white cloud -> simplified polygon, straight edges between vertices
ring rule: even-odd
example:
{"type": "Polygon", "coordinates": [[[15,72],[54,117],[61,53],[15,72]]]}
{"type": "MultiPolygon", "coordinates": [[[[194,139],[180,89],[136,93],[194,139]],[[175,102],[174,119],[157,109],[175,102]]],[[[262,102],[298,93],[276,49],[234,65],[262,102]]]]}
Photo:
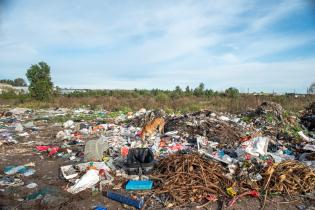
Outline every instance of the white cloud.
{"type": "Polygon", "coordinates": [[[115,1],[58,1],[48,2],[35,1],[15,1],[11,11],[7,12],[1,24],[2,31],[0,43],[0,61],[1,76],[19,74],[32,63],[45,60],[52,66],[54,79],[59,86],[123,88],[143,87],[150,88],[157,87],[166,88],[174,87],[173,83],[194,85],[202,81],[208,82],[209,87],[221,89],[232,84],[241,88],[248,86],[258,89],[263,88],[270,90],[276,87],[282,90],[298,84],[294,87],[304,91],[304,82],[308,82],[309,78],[306,74],[315,75],[311,71],[311,66],[315,63],[310,59],[275,62],[270,63],[259,61],[260,58],[314,42],[314,32],[300,33],[286,35],[274,33],[267,28],[306,6],[302,1],[293,0],[268,3],[249,0],[221,1],[177,1],[176,3],[167,1],[144,1],[140,2],[126,1],[122,4],[115,1]],[[282,73],[287,72],[281,80],[265,85],[261,81],[272,81],[278,68],[282,73]],[[299,66],[303,66],[304,75],[296,75],[296,71],[300,70],[299,66]],[[300,78],[298,83],[293,82],[295,78],[300,78]],[[251,75],[252,79],[246,79],[251,75]]]}
{"type": "Polygon", "coordinates": [[[293,11],[295,11],[299,9],[303,6],[305,6],[304,2],[299,0],[288,0],[286,1],[280,1],[279,4],[272,5],[271,8],[267,9],[267,11],[262,10],[266,13],[264,14],[263,14],[257,19],[253,21],[250,25],[250,31],[253,32],[260,30],[269,25],[274,23],[276,21],[285,17],[291,13],[293,11]]]}

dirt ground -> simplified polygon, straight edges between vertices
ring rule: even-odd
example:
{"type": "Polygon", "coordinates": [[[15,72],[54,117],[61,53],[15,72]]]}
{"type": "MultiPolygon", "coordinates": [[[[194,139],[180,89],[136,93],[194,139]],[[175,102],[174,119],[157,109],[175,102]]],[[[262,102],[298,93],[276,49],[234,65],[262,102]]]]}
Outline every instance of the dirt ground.
{"type": "MultiPolygon", "coordinates": [[[[22,186],[6,188],[0,192],[0,209],[92,209],[97,205],[101,204],[109,209],[133,209],[130,207],[121,205],[120,203],[110,200],[100,193],[93,195],[91,189],[86,190],[74,195],[68,193],[64,190],[68,183],[60,177],[59,170],[60,166],[71,164],[70,160],[61,158],[52,158],[35,150],[35,145],[60,144],[60,141],[55,139],[55,135],[62,128],[48,123],[44,123],[39,126],[39,133],[20,140],[18,144],[8,145],[2,145],[0,148],[0,156],[1,160],[0,165],[1,175],[5,166],[12,165],[22,165],[31,162],[35,162],[35,174],[28,177],[20,176],[19,178],[23,180],[25,184],[22,186]],[[28,195],[44,187],[47,187],[54,192],[53,196],[33,201],[27,201],[23,199],[28,195]],[[39,186],[29,190],[26,185],[33,182],[39,186]]],[[[315,201],[298,199],[288,203],[289,198],[279,197],[274,197],[272,201],[267,201],[264,209],[311,209],[312,204],[314,210],[315,201]]],[[[246,197],[241,199],[232,207],[228,209],[260,209],[261,205],[259,199],[246,197]]],[[[174,209],[227,209],[218,202],[213,203],[201,208],[195,206],[191,206],[184,208],[176,208],[174,209]]],[[[147,209],[160,209],[153,206],[146,206],[147,209]]]]}

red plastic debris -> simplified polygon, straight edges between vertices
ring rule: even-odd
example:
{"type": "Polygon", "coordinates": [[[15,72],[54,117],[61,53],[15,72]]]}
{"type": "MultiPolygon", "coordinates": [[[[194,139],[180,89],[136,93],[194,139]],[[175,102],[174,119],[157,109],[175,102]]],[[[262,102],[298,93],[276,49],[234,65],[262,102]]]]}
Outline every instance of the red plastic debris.
{"type": "Polygon", "coordinates": [[[249,195],[253,197],[257,197],[257,199],[260,195],[260,193],[258,191],[254,190],[250,191],[248,191],[243,193],[239,195],[234,197],[229,203],[228,206],[231,206],[235,204],[237,200],[246,195],[249,195]]]}
{"type": "Polygon", "coordinates": [[[206,200],[210,201],[214,201],[213,202],[218,200],[217,196],[213,194],[210,194],[206,196],[206,200]]]}
{"type": "Polygon", "coordinates": [[[127,156],[129,152],[129,148],[127,147],[122,147],[121,149],[121,153],[122,157],[127,157],[127,156]]]}
{"type": "Polygon", "coordinates": [[[59,151],[60,148],[57,146],[36,146],[36,149],[39,151],[49,151],[49,156],[51,156],[55,154],[59,151]]]}

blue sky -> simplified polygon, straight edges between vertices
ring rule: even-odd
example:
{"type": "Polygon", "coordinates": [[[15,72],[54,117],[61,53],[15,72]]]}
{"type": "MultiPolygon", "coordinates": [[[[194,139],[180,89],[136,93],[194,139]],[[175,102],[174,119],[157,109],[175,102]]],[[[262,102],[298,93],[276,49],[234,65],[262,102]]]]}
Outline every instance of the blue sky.
{"type": "Polygon", "coordinates": [[[223,90],[232,86],[246,92],[248,87],[250,91],[305,92],[310,83],[315,81],[315,3],[311,0],[285,0],[279,1],[267,0],[263,1],[249,0],[215,0],[170,1],[166,0],[118,1],[94,0],[90,1],[70,0],[38,1],[30,0],[0,0],[0,79],[21,77],[25,77],[25,73],[29,65],[44,61],[50,65],[54,84],[62,87],[83,88],[117,88],[121,89],[148,88],[172,89],[177,85],[194,87],[203,81],[207,87],[216,90],[223,90]]]}

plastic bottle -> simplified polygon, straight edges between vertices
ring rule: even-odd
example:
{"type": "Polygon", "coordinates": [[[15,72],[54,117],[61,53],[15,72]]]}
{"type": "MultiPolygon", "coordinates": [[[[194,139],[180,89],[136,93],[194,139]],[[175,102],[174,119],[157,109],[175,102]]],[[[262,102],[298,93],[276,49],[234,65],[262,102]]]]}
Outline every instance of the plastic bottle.
{"type": "Polygon", "coordinates": [[[95,161],[102,160],[104,151],[108,148],[108,143],[106,137],[102,137],[96,140],[91,140],[86,143],[85,147],[84,156],[84,160],[87,161],[95,161]]]}

